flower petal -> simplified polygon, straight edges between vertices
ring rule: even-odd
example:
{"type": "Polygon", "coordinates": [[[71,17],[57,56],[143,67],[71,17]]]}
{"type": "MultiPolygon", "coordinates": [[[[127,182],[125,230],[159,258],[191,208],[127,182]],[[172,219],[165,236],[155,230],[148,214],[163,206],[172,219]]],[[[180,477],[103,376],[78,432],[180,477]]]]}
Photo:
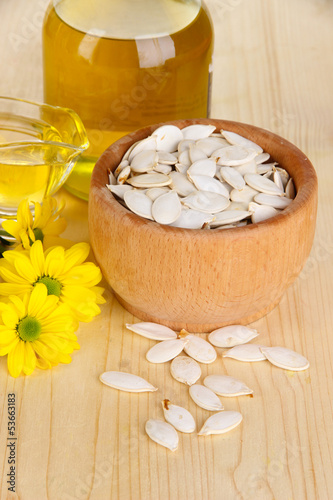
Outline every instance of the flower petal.
{"type": "Polygon", "coordinates": [[[15,346],[8,354],[7,362],[8,366],[8,370],[12,377],[17,377],[21,374],[24,362],[25,354],[25,343],[22,341],[18,341],[15,346]]]}
{"type": "Polygon", "coordinates": [[[19,322],[19,318],[17,313],[13,307],[2,313],[2,320],[5,326],[9,329],[15,330],[16,327],[19,322]]]}
{"type": "Polygon", "coordinates": [[[13,294],[13,295],[10,296],[9,299],[14,306],[16,310],[19,317],[20,318],[24,317],[26,314],[26,309],[22,300],[17,296],[13,294]]]}
{"type": "Polygon", "coordinates": [[[34,350],[32,346],[33,342],[26,342],[25,345],[25,356],[23,368],[23,372],[27,375],[29,375],[35,370],[36,366],[36,355],[34,350]]]}
{"type": "Polygon", "coordinates": [[[73,245],[70,249],[66,250],[65,257],[66,263],[62,273],[66,273],[73,267],[81,264],[85,261],[89,254],[90,250],[90,244],[84,242],[73,245]]]}
{"type": "Polygon", "coordinates": [[[45,274],[51,277],[57,278],[61,273],[63,269],[64,265],[64,258],[65,252],[64,247],[58,246],[52,248],[45,253],[45,274]]]}
{"type": "Polygon", "coordinates": [[[45,259],[44,255],[42,241],[38,240],[31,246],[30,253],[30,257],[32,265],[33,266],[36,273],[39,277],[44,275],[45,271],[45,259]]]}
{"type": "Polygon", "coordinates": [[[53,221],[48,223],[43,230],[43,234],[46,235],[51,235],[56,236],[64,232],[67,226],[67,222],[65,218],[61,217],[56,220],[53,221]]]}
{"type": "Polygon", "coordinates": [[[14,283],[0,283],[0,295],[4,296],[15,295],[21,295],[30,291],[32,287],[29,283],[16,284],[14,283]]]}
{"type": "Polygon", "coordinates": [[[19,235],[19,231],[20,227],[17,221],[11,220],[5,220],[7,221],[3,221],[2,224],[3,229],[11,235],[16,239],[18,239],[19,235]]]}
{"type": "Polygon", "coordinates": [[[37,283],[33,288],[28,304],[28,315],[30,315],[37,318],[38,319],[40,309],[44,304],[48,295],[47,288],[43,283],[37,283]]]}
{"type": "Polygon", "coordinates": [[[24,255],[19,255],[15,261],[15,267],[18,274],[20,276],[28,282],[32,284],[38,279],[38,275],[33,266],[30,259],[24,255]]]}

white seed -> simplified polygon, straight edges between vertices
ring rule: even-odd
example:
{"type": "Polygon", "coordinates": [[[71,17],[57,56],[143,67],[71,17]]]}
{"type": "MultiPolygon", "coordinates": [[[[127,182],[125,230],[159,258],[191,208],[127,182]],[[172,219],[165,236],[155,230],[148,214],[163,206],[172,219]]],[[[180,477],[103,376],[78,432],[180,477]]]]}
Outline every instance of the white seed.
{"type": "Polygon", "coordinates": [[[199,364],[195,360],[190,357],[186,356],[177,356],[172,360],[170,367],[171,375],[178,381],[185,384],[190,386],[196,382],[200,378],[201,374],[201,369],[199,364]]]}
{"type": "Polygon", "coordinates": [[[129,163],[129,158],[131,153],[136,146],[141,142],[143,141],[136,141],[136,142],[132,144],[124,154],[122,158],[121,162],[126,161],[128,161],[128,165],[129,163]]]}
{"type": "Polygon", "coordinates": [[[189,389],[189,393],[194,402],[199,406],[207,410],[212,411],[220,411],[224,409],[224,408],[220,400],[216,394],[208,388],[204,386],[199,384],[194,384],[189,389]]]}
{"type": "Polygon", "coordinates": [[[221,133],[226,139],[230,144],[240,146],[244,148],[253,150],[258,154],[259,154],[263,153],[263,149],[258,145],[250,140],[245,138],[242,136],[233,132],[221,130],[221,133]]]}
{"type": "Polygon", "coordinates": [[[285,191],[287,198],[294,199],[296,195],[295,187],[294,186],[293,180],[294,179],[290,178],[287,183],[286,188],[285,186],[285,191]]]}
{"type": "Polygon", "coordinates": [[[152,215],[155,221],[161,224],[169,224],[174,222],[180,217],[182,207],[177,193],[174,191],[170,191],[170,192],[163,194],[156,199],[153,203],[152,208],[152,215]]]}
{"type": "Polygon", "coordinates": [[[160,151],[157,153],[158,159],[158,163],[170,165],[174,165],[178,160],[178,155],[174,153],[172,154],[165,151],[160,151]]]}
{"type": "Polygon", "coordinates": [[[133,187],[126,184],[117,184],[115,185],[108,185],[106,186],[110,191],[121,199],[124,200],[124,196],[125,192],[133,189],[133,187]]]}
{"type": "Polygon", "coordinates": [[[264,221],[273,217],[278,214],[278,212],[274,207],[266,205],[258,205],[254,203],[251,203],[251,208],[249,205],[249,210],[252,211],[251,219],[252,223],[258,223],[264,221]]]}
{"type": "Polygon", "coordinates": [[[214,214],[223,210],[229,205],[229,200],[225,197],[219,194],[210,192],[198,191],[185,197],[182,201],[184,205],[194,210],[202,211],[202,212],[214,214]]]}
{"type": "Polygon", "coordinates": [[[254,151],[250,151],[242,147],[238,146],[229,146],[220,149],[216,151],[212,154],[212,157],[216,158],[219,165],[230,166],[235,166],[243,164],[250,161],[258,154],[254,151]]]}
{"type": "Polygon", "coordinates": [[[263,193],[259,193],[254,196],[254,201],[260,204],[271,206],[277,209],[283,209],[287,208],[292,201],[293,200],[286,197],[284,197],[273,195],[268,195],[263,193]]]}
{"type": "Polygon", "coordinates": [[[225,411],[214,414],[206,420],[198,435],[203,435],[205,436],[213,434],[220,434],[225,433],[233,429],[239,425],[242,420],[242,416],[240,412],[234,411],[225,411]]]}
{"type": "Polygon", "coordinates": [[[128,179],[130,175],[131,171],[131,169],[129,165],[124,168],[123,168],[117,178],[117,183],[120,184],[124,184],[128,179]]]}
{"type": "Polygon", "coordinates": [[[198,161],[203,159],[207,159],[207,155],[195,144],[193,144],[189,146],[189,157],[191,161],[191,163],[194,163],[196,161],[198,161]]]}
{"type": "Polygon", "coordinates": [[[270,156],[268,153],[264,152],[260,154],[258,154],[255,158],[255,162],[256,160],[257,165],[261,164],[269,160],[270,156]]]}
{"type": "Polygon", "coordinates": [[[225,212],[236,211],[243,211],[248,212],[248,203],[243,202],[236,202],[232,201],[225,212]]]}
{"type": "Polygon", "coordinates": [[[175,171],[184,175],[186,175],[189,167],[181,163],[176,163],[175,166],[175,171]]]}
{"type": "Polygon", "coordinates": [[[295,371],[299,371],[307,369],[310,365],[309,361],[303,356],[292,350],[282,347],[261,347],[261,351],[272,364],[278,367],[288,370],[295,371]]]}
{"type": "Polygon", "coordinates": [[[196,175],[207,175],[211,177],[214,177],[216,172],[216,164],[215,160],[211,159],[203,159],[195,162],[191,165],[187,171],[187,175],[189,176],[196,175]]]}
{"type": "Polygon", "coordinates": [[[116,175],[111,171],[109,171],[108,175],[109,181],[109,185],[116,185],[117,183],[116,175]]]}
{"type": "Polygon", "coordinates": [[[131,162],[136,155],[142,151],[147,150],[155,150],[156,152],[157,145],[156,140],[154,137],[150,136],[146,138],[140,141],[139,141],[133,145],[132,149],[129,150],[128,161],[131,162]]]}
{"type": "Polygon", "coordinates": [[[177,339],[177,334],[172,330],[166,326],[151,322],[142,322],[134,324],[126,324],[126,328],[144,337],[154,340],[162,341],[167,340],[177,339]]]}
{"type": "Polygon", "coordinates": [[[196,125],[191,125],[183,128],[182,131],[184,139],[186,139],[197,140],[206,138],[215,130],[215,126],[211,125],[207,125],[195,124],[196,125]]]}
{"type": "Polygon", "coordinates": [[[211,227],[217,227],[226,224],[234,223],[235,222],[240,221],[245,218],[250,216],[252,212],[239,210],[235,210],[226,210],[216,214],[216,215],[214,219],[211,223],[211,227]]]}
{"type": "Polygon", "coordinates": [[[151,419],[146,422],[145,428],[146,432],[151,439],[157,443],[173,451],[177,451],[179,439],[177,432],[173,426],[168,423],[161,420],[151,419]]]}
{"type": "Polygon", "coordinates": [[[232,397],[244,395],[249,395],[253,393],[253,390],[247,387],[245,383],[233,377],[225,375],[208,375],[204,380],[204,385],[220,396],[228,397],[232,397]]]}
{"type": "Polygon", "coordinates": [[[273,172],[273,168],[275,165],[275,163],[271,163],[267,164],[261,164],[257,165],[257,174],[263,175],[270,174],[273,172]]]}
{"type": "Polygon", "coordinates": [[[160,196],[165,193],[170,192],[170,188],[168,187],[160,187],[162,188],[157,187],[157,188],[148,188],[145,194],[153,201],[154,201],[160,196]]]}
{"type": "Polygon", "coordinates": [[[172,182],[171,183],[171,188],[175,190],[180,196],[187,196],[194,192],[196,192],[196,189],[194,185],[190,182],[186,176],[178,172],[171,172],[169,176],[170,176],[172,182]]]}
{"type": "Polygon", "coordinates": [[[222,327],[213,331],[209,334],[208,339],[213,345],[217,347],[228,348],[238,345],[246,343],[258,336],[257,330],[241,325],[229,325],[231,326],[222,327]]]}
{"type": "Polygon", "coordinates": [[[132,177],[127,180],[128,183],[135,187],[143,188],[160,187],[166,186],[172,183],[170,177],[160,173],[146,173],[148,174],[143,174],[132,177]]]}
{"type": "Polygon", "coordinates": [[[215,178],[205,175],[191,175],[191,180],[197,189],[203,191],[208,191],[217,193],[227,198],[229,197],[229,193],[224,184],[215,178]]]}
{"type": "Polygon", "coordinates": [[[154,166],[154,172],[163,173],[161,174],[167,175],[171,173],[172,171],[172,166],[166,164],[162,164],[158,163],[158,164],[154,166]]]}
{"type": "Polygon", "coordinates": [[[217,354],[215,350],[211,344],[202,338],[196,335],[192,334],[188,334],[183,338],[188,341],[183,350],[191,357],[197,361],[201,363],[206,363],[206,364],[214,362],[217,358],[217,354]]]}
{"type": "Polygon", "coordinates": [[[178,158],[178,162],[188,167],[192,164],[191,160],[189,156],[189,149],[186,149],[180,153],[178,158]]]}
{"type": "Polygon", "coordinates": [[[142,173],[150,171],[148,170],[153,170],[154,166],[157,165],[158,160],[158,156],[155,150],[144,150],[134,156],[131,162],[130,168],[133,172],[142,173]]]}
{"type": "Polygon", "coordinates": [[[152,385],[144,379],[136,375],[130,373],[114,371],[108,371],[100,375],[100,381],[106,385],[116,389],[128,392],[153,392],[159,390],[152,385]]]}
{"type": "Polygon", "coordinates": [[[232,186],[235,189],[242,190],[245,186],[245,181],[242,175],[236,170],[231,167],[226,166],[222,166],[220,170],[221,176],[224,180],[226,182],[232,186]]]}
{"type": "Polygon", "coordinates": [[[240,361],[247,362],[251,362],[262,361],[267,359],[265,355],[262,352],[260,348],[265,346],[254,344],[241,344],[243,345],[238,345],[234,347],[223,353],[223,357],[228,357],[240,361]]]}
{"type": "Polygon", "coordinates": [[[235,202],[243,202],[248,204],[253,200],[254,196],[258,194],[258,191],[254,189],[249,186],[245,185],[245,187],[240,190],[236,189],[233,189],[230,194],[230,199],[235,202]]]}
{"type": "Polygon", "coordinates": [[[167,398],[162,401],[162,406],[164,414],[165,420],[170,424],[177,430],[184,433],[192,433],[196,429],[196,425],[193,417],[189,411],[182,407],[177,405],[172,404],[167,398]]]}
{"type": "Polygon", "coordinates": [[[245,174],[244,178],[246,182],[250,187],[266,194],[275,195],[283,195],[283,191],[272,181],[258,174],[245,174]]]}
{"type": "Polygon", "coordinates": [[[158,128],[153,132],[152,136],[156,139],[157,149],[159,151],[166,151],[171,153],[177,150],[178,144],[183,138],[183,134],[181,130],[177,127],[173,125],[165,125],[158,128]]]}
{"type": "Polygon", "coordinates": [[[229,144],[224,138],[218,137],[220,138],[214,137],[207,137],[209,138],[201,139],[197,140],[195,144],[207,155],[207,157],[211,156],[212,153],[218,149],[228,146],[229,144]]]}
{"type": "Polygon", "coordinates": [[[195,142],[194,140],[190,139],[184,139],[180,141],[178,145],[178,152],[181,153],[184,151],[189,149],[190,144],[194,144],[195,142]]]}
{"type": "Polygon", "coordinates": [[[280,167],[276,166],[276,170],[280,175],[282,181],[283,187],[283,189],[285,189],[287,184],[290,177],[288,172],[284,169],[280,167]]]}
{"type": "Polygon", "coordinates": [[[277,171],[275,167],[273,169],[273,179],[274,183],[278,186],[281,191],[284,191],[284,187],[280,173],[277,171]]]}
{"type": "Polygon", "coordinates": [[[214,219],[213,215],[183,207],[180,215],[178,219],[169,226],[184,228],[189,229],[201,229],[205,224],[209,223],[214,219]]]}
{"type": "Polygon", "coordinates": [[[127,206],[131,211],[140,216],[153,220],[152,213],[152,200],[142,192],[135,189],[124,192],[124,200],[127,206]]]}
{"type": "Polygon", "coordinates": [[[234,166],[233,168],[239,173],[243,176],[247,173],[257,173],[257,165],[255,159],[251,160],[251,161],[238,166],[234,166]]]}
{"type": "Polygon", "coordinates": [[[166,340],[159,343],[154,346],[147,352],[146,357],[147,360],[152,363],[163,363],[168,361],[174,358],[180,354],[184,348],[187,342],[187,339],[176,339],[174,340],[166,340]]]}

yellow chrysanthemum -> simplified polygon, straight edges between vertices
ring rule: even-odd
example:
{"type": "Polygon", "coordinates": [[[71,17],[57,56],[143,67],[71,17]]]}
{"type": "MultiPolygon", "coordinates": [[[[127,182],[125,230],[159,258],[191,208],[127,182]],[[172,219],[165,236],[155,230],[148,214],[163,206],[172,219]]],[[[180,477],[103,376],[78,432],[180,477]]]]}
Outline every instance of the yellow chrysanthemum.
{"type": "Polygon", "coordinates": [[[27,249],[37,240],[42,240],[45,249],[57,245],[61,245],[67,248],[73,243],[68,240],[58,237],[66,228],[67,224],[65,218],[60,216],[65,205],[61,205],[58,209],[56,199],[49,197],[43,200],[43,204],[38,203],[34,203],[34,217],[30,210],[28,200],[23,200],[19,205],[17,213],[17,220],[7,220],[2,223],[3,229],[15,238],[18,244],[17,249],[27,249]]]}
{"type": "Polygon", "coordinates": [[[32,290],[39,283],[43,283],[47,288],[48,294],[59,297],[60,301],[69,305],[77,320],[88,322],[101,312],[97,304],[105,303],[102,295],[105,289],[96,286],[102,278],[101,270],[92,262],[84,262],[88,256],[90,248],[87,243],[79,243],[66,250],[60,246],[52,247],[44,252],[42,242],[38,240],[33,244],[29,250],[11,250],[3,253],[3,257],[0,261],[0,275],[6,283],[0,283],[0,295],[4,296],[15,295],[21,295],[32,290]]]}
{"type": "Polygon", "coordinates": [[[71,363],[70,354],[76,349],[80,348],[74,333],[77,326],[70,309],[66,304],[59,304],[59,298],[54,295],[48,295],[46,286],[40,283],[33,288],[32,292],[24,295],[22,299],[16,296],[10,296],[7,303],[0,303],[0,356],[7,355],[8,370],[13,377],[18,377],[22,372],[28,376],[37,368],[47,369],[60,363],[71,363]]]}

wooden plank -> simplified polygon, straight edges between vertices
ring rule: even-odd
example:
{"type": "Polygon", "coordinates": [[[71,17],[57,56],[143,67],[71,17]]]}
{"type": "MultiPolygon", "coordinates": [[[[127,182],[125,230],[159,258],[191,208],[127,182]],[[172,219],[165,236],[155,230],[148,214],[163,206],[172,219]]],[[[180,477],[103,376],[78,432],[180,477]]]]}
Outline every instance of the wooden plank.
{"type": "MultiPolygon", "coordinates": [[[[332,359],[333,247],[332,221],[333,157],[332,105],[333,71],[331,64],[333,8],[331,2],[323,0],[251,0],[209,0],[216,36],[215,48],[212,117],[243,121],[268,128],[293,142],[307,154],[317,170],[319,181],[319,202],[317,232],[311,255],[301,275],[287,292],[276,309],[253,325],[260,333],[257,343],[295,348],[310,359],[310,371],[292,374],[263,363],[247,365],[220,357],[211,367],[203,366],[203,374],[221,372],[244,379],[254,390],[255,398],[238,398],[225,402],[226,408],[240,410],[245,418],[241,427],[224,436],[199,438],[195,435],[180,435],[180,449],[173,454],[149,441],[144,431],[145,421],[151,417],[162,418],[160,400],[166,396],[191,410],[199,428],[209,413],[195,406],[188,396],[187,388],[170,378],[169,367],[149,365],[145,360],[145,352],[155,343],[126,331],[124,323],[136,320],[117,303],[108,290],[101,315],[89,324],[81,324],[79,332],[81,350],[74,355],[72,364],[14,380],[7,374],[6,359],[0,359],[0,499],[47,500],[153,500],[169,498],[176,500],[330,500],[333,487],[332,359]],[[108,369],[120,369],[140,374],[159,387],[158,393],[136,395],[120,393],[99,384],[98,375],[108,369]],[[10,494],[7,489],[7,395],[13,391],[17,399],[17,494],[10,494]]],[[[40,22],[47,0],[0,2],[1,94],[42,100],[40,22]]],[[[75,241],[88,241],[87,205],[62,190],[57,196],[66,200],[65,215],[70,223],[65,235],[75,241]]]]}

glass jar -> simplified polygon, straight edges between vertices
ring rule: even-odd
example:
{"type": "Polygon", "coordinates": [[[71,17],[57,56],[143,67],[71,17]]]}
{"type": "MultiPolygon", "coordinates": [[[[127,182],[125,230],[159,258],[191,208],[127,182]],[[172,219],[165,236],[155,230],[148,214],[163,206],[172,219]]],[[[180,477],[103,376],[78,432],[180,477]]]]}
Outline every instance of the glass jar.
{"type": "Polygon", "coordinates": [[[122,136],[142,126],[180,118],[209,117],[213,40],[212,24],[206,8],[200,0],[93,0],[52,0],[46,13],[43,30],[44,76],[44,98],[47,103],[71,108],[79,114],[86,128],[90,142],[90,148],[77,164],[67,183],[67,190],[87,200],[91,171],[98,157],[110,144],[122,136]]]}

